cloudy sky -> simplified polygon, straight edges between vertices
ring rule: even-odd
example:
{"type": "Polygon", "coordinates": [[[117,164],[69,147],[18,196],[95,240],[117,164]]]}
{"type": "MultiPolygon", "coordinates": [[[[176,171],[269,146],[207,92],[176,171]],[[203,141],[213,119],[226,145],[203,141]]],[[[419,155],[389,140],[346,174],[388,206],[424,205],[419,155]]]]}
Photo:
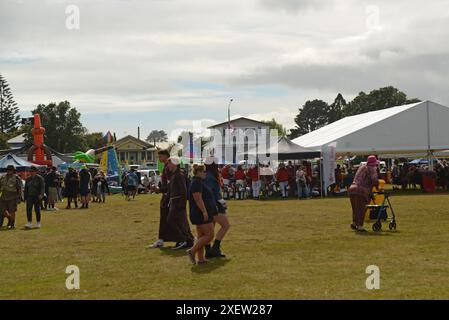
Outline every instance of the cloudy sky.
{"type": "Polygon", "coordinates": [[[233,97],[232,116],[249,116],[260,120],[275,118],[290,129],[299,106],[309,99],[321,98],[330,101],[340,92],[349,100],[362,90],[367,91],[387,85],[397,86],[411,97],[433,100],[449,106],[449,6],[447,0],[433,0],[429,2],[414,0],[391,1],[385,0],[156,0],[0,0],[0,72],[9,82],[23,115],[40,103],[67,100],[81,111],[83,123],[91,131],[115,131],[119,137],[128,134],[136,135],[138,125],[145,136],[151,129],[163,129],[168,132],[189,126],[192,120],[203,120],[205,126],[225,120],[228,101],[233,97]],[[76,28],[76,13],[70,5],[79,9],[79,29],[76,28]]]}

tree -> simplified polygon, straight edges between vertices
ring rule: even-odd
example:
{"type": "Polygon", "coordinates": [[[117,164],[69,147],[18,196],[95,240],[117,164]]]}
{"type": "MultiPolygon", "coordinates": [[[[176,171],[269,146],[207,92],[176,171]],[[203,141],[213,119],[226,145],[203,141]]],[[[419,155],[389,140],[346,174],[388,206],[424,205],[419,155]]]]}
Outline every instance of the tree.
{"type": "Polygon", "coordinates": [[[2,133],[0,133],[0,150],[4,150],[9,149],[9,147],[7,143],[8,139],[7,135],[2,133]]]}
{"type": "Polygon", "coordinates": [[[146,139],[147,142],[152,143],[155,147],[157,142],[165,142],[168,140],[167,133],[163,130],[152,130],[146,139]]]}
{"type": "Polygon", "coordinates": [[[270,128],[278,131],[278,136],[285,136],[287,135],[287,131],[283,125],[279,123],[273,118],[272,120],[268,121],[261,121],[264,123],[268,124],[270,128]]]}
{"type": "Polygon", "coordinates": [[[393,107],[411,103],[420,102],[420,99],[407,99],[407,95],[403,92],[391,86],[380,88],[381,89],[374,90],[367,94],[363,91],[348,104],[343,110],[344,116],[350,116],[367,112],[385,109],[393,107]]]}
{"type": "Polygon", "coordinates": [[[346,101],[340,93],[339,93],[332,104],[329,107],[328,119],[328,123],[332,123],[339,120],[343,117],[343,111],[347,104],[346,101]]]}
{"type": "Polygon", "coordinates": [[[100,132],[95,132],[93,133],[88,133],[84,135],[84,142],[87,148],[90,149],[98,149],[104,146],[105,146],[105,142],[103,138],[103,134],[100,132]]]}
{"type": "Polygon", "coordinates": [[[72,108],[68,101],[57,103],[51,103],[47,105],[41,104],[36,107],[32,112],[32,114],[39,113],[41,118],[42,123],[46,130],[44,136],[45,144],[59,152],[64,153],[77,151],[79,150],[83,151],[87,148],[84,137],[87,131],[82,125],[80,121],[81,114],[73,107],[72,108]]]}
{"type": "Polygon", "coordinates": [[[9,85],[2,75],[0,73],[0,133],[5,134],[15,130],[16,129],[20,119],[19,110],[11,92],[9,85]]]}
{"type": "Polygon", "coordinates": [[[296,125],[290,132],[289,138],[292,139],[308,133],[326,125],[328,122],[329,105],[325,102],[321,100],[314,100],[312,101],[307,101],[302,108],[299,109],[299,114],[295,117],[295,121],[296,125]]]}

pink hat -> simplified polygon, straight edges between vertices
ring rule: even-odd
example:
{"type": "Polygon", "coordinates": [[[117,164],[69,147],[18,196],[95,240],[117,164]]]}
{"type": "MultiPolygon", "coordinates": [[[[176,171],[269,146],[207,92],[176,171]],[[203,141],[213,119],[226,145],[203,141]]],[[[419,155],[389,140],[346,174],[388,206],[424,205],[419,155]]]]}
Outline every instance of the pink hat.
{"type": "Polygon", "coordinates": [[[367,161],[367,165],[370,166],[375,166],[379,165],[380,162],[377,160],[376,156],[372,155],[368,157],[367,161]]]}

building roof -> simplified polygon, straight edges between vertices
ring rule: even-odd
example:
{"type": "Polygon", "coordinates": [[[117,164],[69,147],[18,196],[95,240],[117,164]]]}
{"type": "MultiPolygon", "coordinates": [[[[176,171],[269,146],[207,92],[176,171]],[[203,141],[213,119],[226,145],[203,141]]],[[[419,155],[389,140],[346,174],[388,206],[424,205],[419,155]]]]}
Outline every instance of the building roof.
{"type": "Polygon", "coordinates": [[[25,143],[25,140],[26,136],[24,132],[23,134],[21,134],[12,138],[7,141],[8,144],[16,144],[25,143]]]}
{"type": "MultiPolygon", "coordinates": [[[[237,121],[241,120],[245,120],[253,123],[257,125],[262,125],[267,126],[267,124],[263,122],[255,120],[245,117],[240,117],[230,120],[230,122],[231,124],[236,122],[237,121]]],[[[222,122],[209,127],[207,128],[210,129],[211,129],[225,125],[229,124],[228,123],[228,121],[224,121],[226,122],[222,122]]]]}
{"type": "Polygon", "coordinates": [[[292,141],[302,146],[316,150],[321,150],[323,146],[335,143],[337,153],[365,154],[376,153],[406,153],[430,150],[449,150],[449,108],[445,106],[429,101],[409,104],[347,117],[295,139],[292,141]]]}
{"type": "Polygon", "coordinates": [[[118,140],[113,143],[116,148],[119,148],[120,145],[125,143],[129,141],[131,141],[136,144],[141,145],[143,150],[146,149],[152,148],[155,147],[151,144],[145,141],[139,139],[131,135],[128,135],[118,140]]]}

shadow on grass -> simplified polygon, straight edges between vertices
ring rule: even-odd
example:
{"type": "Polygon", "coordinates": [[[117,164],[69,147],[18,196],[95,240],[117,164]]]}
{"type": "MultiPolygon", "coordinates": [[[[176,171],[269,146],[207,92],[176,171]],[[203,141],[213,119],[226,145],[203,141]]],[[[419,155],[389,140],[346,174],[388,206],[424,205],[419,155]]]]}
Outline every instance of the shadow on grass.
{"type": "Polygon", "coordinates": [[[170,247],[165,247],[163,248],[159,248],[160,252],[164,255],[174,257],[183,257],[183,256],[187,257],[186,251],[187,249],[172,250],[172,248],[170,247]]]}
{"type": "Polygon", "coordinates": [[[203,265],[196,265],[192,266],[191,271],[198,274],[207,274],[219,268],[224,267],[227,263],[231,261],[230,259],[216,258],[215,259],[211,259],[207,264],[203,265]]]}

